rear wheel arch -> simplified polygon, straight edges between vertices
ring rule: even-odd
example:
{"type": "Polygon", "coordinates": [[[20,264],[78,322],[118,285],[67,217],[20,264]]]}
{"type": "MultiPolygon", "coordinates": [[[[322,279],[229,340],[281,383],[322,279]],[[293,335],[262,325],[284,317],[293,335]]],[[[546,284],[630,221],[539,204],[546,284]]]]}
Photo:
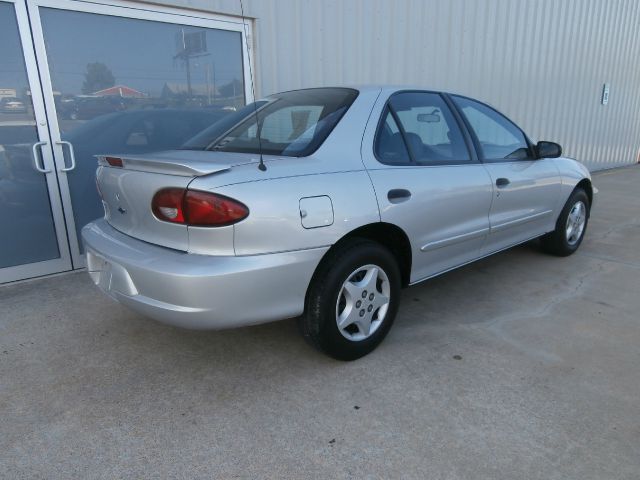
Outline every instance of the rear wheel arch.
{"type": "Polygon", "coordinates": [[[330,248],[316,268],[306,293],[304,313],[298,318],[298,325],[305,340],[316,348],[337,359],[344,360],[355,360],[372,351],[384,338],[393,324],[399,306],[402,275],[398,260],[389,248],[375,238],[375,234],[380,234],[380,227],[369,227],[346,235],[330,248]],[[377,276],[367,278],[370,273],[377,276]],[[364,277],[356,277],[363,272],[364,277]]]}
{"type": "Polygon", "coordinates": [[[380,244],[389,250],[397,261],[401,273],[402,287],[407,286],[410,282],[410,278],[412,262],[412,253],[411,244],[407,235],[401,228],[393,224],[384,222],[376,222],[359,227],[349,232],[332,245],[330,249],[325,253],[314,273],[313,279],[326,258],[333,255],[347,243],[355,239],[360,239],[373,241],[380,244]]]}

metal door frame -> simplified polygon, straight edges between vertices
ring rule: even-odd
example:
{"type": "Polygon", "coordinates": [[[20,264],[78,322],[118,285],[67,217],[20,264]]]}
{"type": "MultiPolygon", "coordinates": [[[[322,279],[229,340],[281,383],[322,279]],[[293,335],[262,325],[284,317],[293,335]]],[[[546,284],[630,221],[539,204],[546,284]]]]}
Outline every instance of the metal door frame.
{"type": "Polygon", "coordinates": [[[9,267],[0,268],[0,284],[18,280],[71,270],[72,265],[65,225],[65,219],[59,191],[54,158],[51,147],[52,143],[50,137],[39,74],[31,36],[28,12],[23,0],[0,0],[1,2],[10,4],[14,7],[26,71],[34,113],[38,141],[45,142],[40,149],[43,166],[47,173],[43,173],[47,186],[51,211],[60,258],[9,267]]]}
{"type": "Polygon", "coordinates": [[[81,255],[77,238],[70,191],[66,175],[63,148],[55,105],[44,36],[39,11],[41,7],[136,19],[191,26],[240,32],[242,41],[243,71],[246,103],[253,102],[252,80],[249,72],[255,71],[253,53],[247,51],[247,45],[251,46],[252,32],[252,23],[242,18],[202,12],[187,11],[176,8],[142,4],[125,0],[117,0],[96,3],[79,0],[26,0],[30,20],[36,61],[39,69],[45,108],[49,121],[50,143],[53,147],[53,159],[57,173],[65,216],[69,244],[74,268],[83,268],[86,264],[85,255],[81,255]]]}

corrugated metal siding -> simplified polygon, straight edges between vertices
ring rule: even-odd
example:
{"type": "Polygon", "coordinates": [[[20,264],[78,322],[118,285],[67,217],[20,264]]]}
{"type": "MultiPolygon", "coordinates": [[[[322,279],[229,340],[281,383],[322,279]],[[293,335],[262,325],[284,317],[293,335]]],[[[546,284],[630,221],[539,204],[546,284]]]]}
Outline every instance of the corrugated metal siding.
{"type": "MultiPolygon", "coordinates": [[[[257,92],[261,94],[307,86],[374,83],[413,84],[462,93],[491,103],[521,125],[533,139],[555,140],[562,144],[566,153],[584,162],[593,170],[634,163],[638,160],[640,141],[640,3],[636,0],[344,0],[244,0],[245,15],[256,18],[255,45],[257,92]],[[600,104],[603,83],[610,83],[610,98],[607,107],[600,104]]],[[[164,0],[169,4],[240,15],[240,0],[164,0]]]]}

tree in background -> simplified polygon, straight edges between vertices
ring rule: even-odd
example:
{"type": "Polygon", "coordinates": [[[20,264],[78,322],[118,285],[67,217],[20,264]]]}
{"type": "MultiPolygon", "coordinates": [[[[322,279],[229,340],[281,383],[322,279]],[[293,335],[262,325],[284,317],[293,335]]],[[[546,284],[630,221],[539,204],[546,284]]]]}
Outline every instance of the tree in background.
{"type": "Polygon", "coordinates": [[[115,85],[115,78],[112,72],[104,63],[98,62],[88,63],[86,68],[85,77],[82,88],[82,92],[85,94],[89,94],[111,87],[115,85]]]}

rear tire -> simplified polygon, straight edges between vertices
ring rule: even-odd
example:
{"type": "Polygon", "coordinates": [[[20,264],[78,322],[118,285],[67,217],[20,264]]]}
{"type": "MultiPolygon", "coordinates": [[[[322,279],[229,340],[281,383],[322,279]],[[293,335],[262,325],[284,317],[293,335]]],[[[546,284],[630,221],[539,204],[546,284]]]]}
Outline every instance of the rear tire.
{"type": "Polygon", "coordinates": [[[353,238],[348,240],[338,249],[330,253],[322,262],[315,273],[308,290],[304,315],[299,320],[299,326],[305,339],[316,348],[334,358],[341,360],[355,360],[373,351],[387,334],[393,323],[398,309],[401,283],[400,271],[395,258],[390,251],[379,244],[370,240],[353,238]]]}
{"type": "Polygon", "coordinates": [[[555,230],[539,238],[540,239],[543,250],[554,255],[561,256],[567,256],[573,254],[579,247],[583,240],[590,214],[590,206],[589,197],[583,189],[577,188],[571,195],[567,201],[557,221],[555,230]]]}

